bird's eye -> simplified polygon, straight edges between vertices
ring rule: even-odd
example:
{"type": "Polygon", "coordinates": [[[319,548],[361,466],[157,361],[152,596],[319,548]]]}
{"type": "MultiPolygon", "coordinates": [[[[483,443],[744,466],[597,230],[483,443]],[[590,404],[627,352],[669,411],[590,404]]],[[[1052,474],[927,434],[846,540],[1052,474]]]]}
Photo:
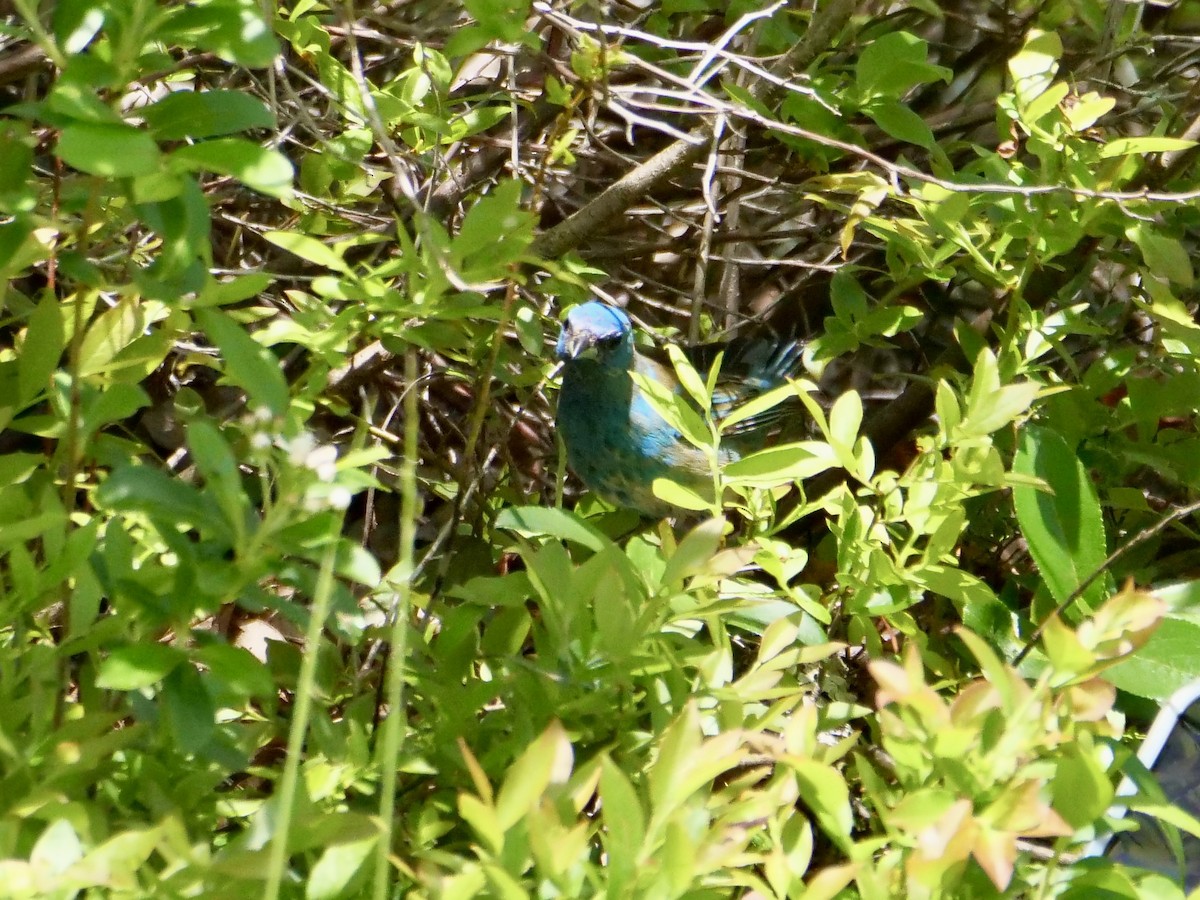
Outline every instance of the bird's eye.
{"type": "Polygon", "coordinates": [[[596,343],[601,346],[606,347],[612,347],[617,345],[621,339],[621,334],[617,333],[610,333],[598,337],[596,343]]]}

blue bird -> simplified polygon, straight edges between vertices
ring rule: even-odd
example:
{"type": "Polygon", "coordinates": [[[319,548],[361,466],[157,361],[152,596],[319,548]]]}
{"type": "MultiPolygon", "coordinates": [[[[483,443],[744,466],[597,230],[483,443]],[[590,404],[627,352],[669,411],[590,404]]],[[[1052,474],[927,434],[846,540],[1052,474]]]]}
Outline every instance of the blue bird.
{"type": "MultiPolygon", "coordinates": [[[[683,394],[673,367],[635,344],[632,322],[623,311],[595,300],[575,307],[566,316],[556,346],[556,357],[563,362],[563,379],[558,401],[557,426],[565,445],[570,467],[589,489],[614,505],[631,508],[655,518],[680,512],[653,494],[653,480],[663,477],[703,494],[711,494],[712,475],[706,454],[690,443],[656,412],[629,374],[633,371],[656,381],[677,394],[683,394]]],[[[723,345],[702,345],[685,351],[703,377],[719,349],[725,351],[713,400],[716,421],[750,399],[785,383],[800,368],[801,344],[772,336],[746,339],[723,345]]],[[[719,460],[723,465],[762,447],[768,436],[788,414],[795,414],[798,403],[787,403],[741,422],[722,437],[719,460]]]]}

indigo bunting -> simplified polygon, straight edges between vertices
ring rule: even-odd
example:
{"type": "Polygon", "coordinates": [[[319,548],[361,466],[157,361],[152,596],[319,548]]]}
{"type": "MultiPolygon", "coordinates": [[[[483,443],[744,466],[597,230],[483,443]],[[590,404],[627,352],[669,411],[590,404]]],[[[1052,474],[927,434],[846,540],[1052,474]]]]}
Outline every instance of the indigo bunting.
{"type": "MultiPolygon", "coordinates": [[[[635,345],[632,322],[622,310],[593,300],[573,308],[565,318],[556,346],[556,357],[563,362],[563,379],[558,401],[557,426],[565,444],[570,467],[588,488],[609,502],[658,518],[680,511],[653,494],[653,480],[663,477],[703,494],[711,494],[712,474],[707,454],[689,442],[656,411],[631,377],[633,371],[684,397],[673,366],[635,345]]],[[[785,383],[800,368],[801,344],[772,336],[745,339],[725,345],[704,345],[685,351],[704,377],[717,349],[725,350],[713,399],[713,412],[717,422],[735,408],[758,395],[785,383]]],[[[723,465],[759,448],[783,419],[798,412],[798,403],[785,404],[739,423],[722,436],[718,459],[723,465]]]]}

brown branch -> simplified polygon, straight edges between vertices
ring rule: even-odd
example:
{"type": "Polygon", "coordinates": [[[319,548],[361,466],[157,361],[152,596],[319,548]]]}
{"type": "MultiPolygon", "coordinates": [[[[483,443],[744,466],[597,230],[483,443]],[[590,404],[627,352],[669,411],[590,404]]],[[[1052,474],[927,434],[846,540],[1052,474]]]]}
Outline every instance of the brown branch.
{"type": "Polygon", "coordinates": [[[0,58],[0,85],[16,81],[44,66],[48,66],[50,61],[43,50],[38,46],[30,44],[14,50],[0,58]]]}
{"type": "MultiPolygon", "coordinates": [[[[705,155],[713,138],[713,121],[706,121],[691,130],[686,140],[678,140],[626,174],[590,202],[562,222],[539,235],[531,246],[534,253],[543,258],[554,258],[578,246],[655,188],[705,155]]],[[[781,58],[771,70],[781,76],[805,67],[827,48],[849,19],[855,6],[847,0],[830,0],[816,11],[803,41],[781,58]]],[[[762,80],[751,93],[758,99],[769,104],[786,88],[762,80]]]]}

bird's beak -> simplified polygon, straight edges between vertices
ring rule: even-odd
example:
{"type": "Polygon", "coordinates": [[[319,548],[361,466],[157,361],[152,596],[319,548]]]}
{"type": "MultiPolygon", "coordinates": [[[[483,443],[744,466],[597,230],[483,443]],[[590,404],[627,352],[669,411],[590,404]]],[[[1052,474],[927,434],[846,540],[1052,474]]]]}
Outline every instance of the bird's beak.
{"type": "Polygon", "coordinates": [[[565,361],[578,358],[588,350],[593,344],[591,336],[585,333],[562,334],[557,344],[556,353],[558,359],[565,361]]]}

